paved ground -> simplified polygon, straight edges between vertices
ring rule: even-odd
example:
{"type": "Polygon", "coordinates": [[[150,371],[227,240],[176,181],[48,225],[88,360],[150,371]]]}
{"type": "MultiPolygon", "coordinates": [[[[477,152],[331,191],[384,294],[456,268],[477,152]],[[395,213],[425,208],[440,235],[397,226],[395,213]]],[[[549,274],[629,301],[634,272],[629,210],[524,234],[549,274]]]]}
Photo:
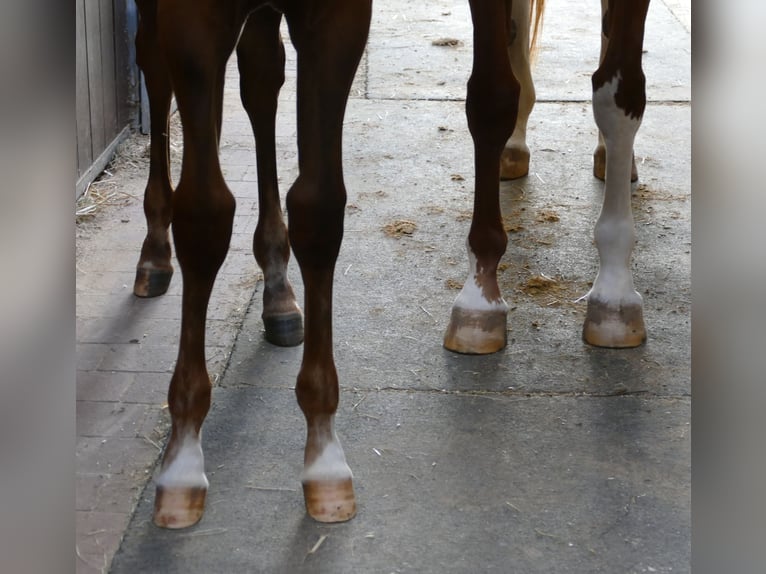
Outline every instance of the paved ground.
{"type": "MultiPolygon", "coordinates": [[[[238,204],[231,250],[216,284],[210,314],[207,363],[217,385],[205,429],[206,466],[211,483],[207,513],[199,525],[182,532],[161,531],[150,524],[153,473],[167,430],[165,394],[176,355],[180,313],[180,271],[164,298],[137,301],[131,294],[133,270],[144,231],[140,199],[144,183],[146,138],[136,137],[113,173],[93,189],[108,201],[78,225],[77,290],[77,572],[616,572],[687,572],[690,552],[690,27],[688,2],[652,2],[643,57],[650,101],[635,147],[641,179],[633,191],[638,240],[633,260],[637,287],[644,296],[650,341],[639,350],[613,351],[588,348],[578,338],[585,305],[573,301],[586,292],[598,266],[591,231],[599,210],[602,185],[591,177],[590,156],[595,140],[588,81],[598,57],[598,3],[549,0],[536,78],[539,99],[530,123],[531,175],[500,188],[510,241],[500,282],[511,308],[508,349],[487,357],[456,356],[440,347],[449,308],[466,273],[465,239],[472,198],[472,150],[462,102],[470,66],[471,31],[467,2],[431,0],[414,7],[402,0],[376,3],[369,45],[348,105],[344,146],[348,200],[345,238],[336,273],[336,359],[343,389],[337,427],[356,478],[359,515],[346,525],[320,526],[304,516],[299,481],[304,425],[292,391],[302,348],[279,349],[263,341],[260,319],[262,283],[249,249],[257,215],[254,156],[248,122],[238,100],[234,63],[227,86],[222,149],[223,169],[238,204]],[[385,225],[403,219],[417,224],[414,233],[397,238],[384,232],[385,225]],[[541,274],[556,280],[554,288],[535,290],[528,281],[541,274]],[[434,47],[433,40],[448,37],[462,41],[457,47],[434,47]]],[[[290,53],[277,130],[283,194],[296,175],[294,59],[290,53]]],[[[294,284],[301,291],[298,269],[293,265],[294,284]]]]}

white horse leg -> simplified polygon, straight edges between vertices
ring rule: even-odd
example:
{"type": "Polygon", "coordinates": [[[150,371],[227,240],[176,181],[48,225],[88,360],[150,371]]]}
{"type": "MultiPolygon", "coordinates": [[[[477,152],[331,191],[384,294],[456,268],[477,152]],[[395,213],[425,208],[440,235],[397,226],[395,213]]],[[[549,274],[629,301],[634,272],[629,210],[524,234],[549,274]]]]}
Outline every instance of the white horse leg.
{"type": "MultiPolygon", "coordinates": [[[[598,142],[593,154],[593,176],[603,181],[606,177],[606,151],[603,133],[599,130],[598,137],[598,142]]],[[[607,12],[608,4],[608,0],[601,0],[601,13],[602,17],[601,38],[601,45],[599,63],[603,62],[608,46],[609,40],[605,32],[606,24],[605,19],[607,12]]],[[[631,171],[631,182],[637,181],[638,177],[635,161],[633,157],[631,171]]]]}

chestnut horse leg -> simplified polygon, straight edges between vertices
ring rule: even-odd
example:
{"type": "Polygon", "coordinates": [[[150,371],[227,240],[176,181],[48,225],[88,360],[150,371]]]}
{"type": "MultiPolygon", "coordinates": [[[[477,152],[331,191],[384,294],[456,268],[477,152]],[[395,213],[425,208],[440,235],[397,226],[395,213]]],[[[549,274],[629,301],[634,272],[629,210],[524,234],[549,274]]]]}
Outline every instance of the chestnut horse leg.
{"type": "Polygon", "coordinates": [[[535,89],[531,73],[530,54],[530,4],[532,0],[514,0],[508,23],[510,32],[508,52],[513,72],[520,84],[520,93],[517,120],[511,136],[505,145],[501,155],[500,172],[500,180],[506,180],[519,178],[527,175],[529,171],[530,152],[526,142],[526,136],[528,120],[536,100],[535,89]]]}
{"type": "Polygon", "coordinates": [[[143,206],[147,224],[147,234],[144,240],[136,271],[134,294],[140,297],[152,297],[164,294],[168,289],[173,272],[171,261],[171,249],[168,229],[170,225],[172,212],[172,187],[169,172],[169,152],[168,119],[172,91],[167,69],[161,54],[157,32],[157,0],[138,0],[139,21],[136,39],[136,60],[144,75],[149,99],[151,125],[150,134],[150,165],[143,206]]]}
{"type": "MultiPolygon", "coordinates": [[[[598,138],[598,142],[593,154],[593,173],[595,177],[603,181],[606,176],[606,152],[603,134],[599,129],[598,138]]],[[[609,42],[608,19],[607,13],[608,7],[608,0],[601,0],[602,25],[601,32],[601,46],[599,63],[602,63],[606,53],[609,42]]],[[[634,157],[633,156],[631,171],[631,182],[637,181],[638,177],[637,170],[634,157]]]]}
{"type": "Polygon", "coordinates": [[[210,406],[211,386],[205,360],[205,327],[208,302],[217,272],[225,258],[231,235],[235,201],[222,176],[218,156],[219,122],[226,62],[236,43],[244,18],[236,13],[233,4],[220,4],[212,0],[199,0],[191,10],[185,0],[164,0],[158,6],[158,33],[176,95],[183,128],[184,152],[180,181],[173,196],[173,237],[183,278],[181,331],[178,357],[169,390],[168,402],[172,423],[171,435],[165,451],[156,489],[154,521],[159,527],[180,528],[195,524],[202,516],[208,481],[205,475],[201,440],[201,426],[210,406]]]}
{"type": "Polygon", "coordinates": [[[307,432],[302,480],[307,513],[319,522],[339,522],[352,518],[356,511],[351,472],[334,429],[334,420],[339,398],[338,379],[333,357],[332,328],[332,298],[334,269],[342,238],[346,194],[342,169],[342,127],[347,99],[354,75],[365,46],[371,17],[371,0],[328,0],[311,3],[311,8],[285,12],[298,59],[298,130],[299,176],[288,193],[289,237],[300,268],[305,288],[305,337],[303,358],[296,385],[297,400],[306,420],[307,432]]]}
{"type": "Polygon", "coordinates": [[[473,218],[467,242],[470,267],[468,276],[461,291],[453,305],[451,317],[444,340],[445,347],[456,352],[478,354],[491,353],[504,348],[507,338],[506,322],[507,306],[501,295],[497,281],[497,266],[506,249],[507,237],[503,227],[499,202],[499,184],[498,177],[501,152],[515,125],[518,107],[520,87],[513,74],[507,50],[506,31],[509,3],[502,0],[470,0],[474,30],[474,52],[472,73],[468,82],[466,109],[469,129],[473,139],[475,154],[475,187],[473,218]]]}
{"type": "Polygon", "coordinates": [[[641,64],[644,26],[649,0],[636,0],[632,2],[619,2],[611,0],[608,9],[608,30],[609,42],[603,61],[592,77],[593,91],[593,109],[596,122],[604,137],[606,157],[606,179],[602,209],[595,227],[595,239],[600,259],[599,272],[588,295],[588,308],[583,330],[583,340],[594,345],[608,347],[634,347],[644,343],[646,335],[642,313],[642,297],[635,291],[629,263],[635,240],[634,224],[631,207],[631,168],[634,139],[640,125],[646,103],[645,80],[641,64]]]}
{"type": "Polygon", "coordinates": [[[284,81],[285,53],[279,30],[282,14],[264,6],[249,16],[237,47],[241,98],[250,118],[256,142],[259,204],[259,216],[253,243],[254,255],[264,274],[263,318],[266,338],[271,343],[282,346],[295,346],[303,341],[302,315],[287,277],[287,266],[290,254],[290,245],[280,203],[277,175],[275,144],[275,122],[279,91],[284,81]]]}

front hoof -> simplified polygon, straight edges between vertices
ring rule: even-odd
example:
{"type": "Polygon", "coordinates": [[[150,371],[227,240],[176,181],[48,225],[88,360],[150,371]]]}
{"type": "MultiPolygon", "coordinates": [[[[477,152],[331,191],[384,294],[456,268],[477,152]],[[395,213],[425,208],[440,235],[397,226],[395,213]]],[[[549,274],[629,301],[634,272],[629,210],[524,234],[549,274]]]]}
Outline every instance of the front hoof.
{"type": "Polygon", "coordinates": [[[146,298],[154,297],[162,295],[166,293],[169,287],[173,274],[173,268],[147,268],[137,267],[133,292],[137,297],[146,298]]]}
{"type": "Polygon", "coordinates": [[[642,312],[642,306],[635,304],[631,305],[614,307],[602,302],[589,300],[586,317],[583,328],[582,337],[585,342],[593,346],[612,348],[630,348],[637,347],[645,343],[647,337],[642,312]]]}
{"type": "Polygon", "coordinates": [[[299,312],[293,312],[276,315],[268,316],[262,316],[265,330],[265,337],[267,341],[275,345],[283,347],[289,347],[296,346],[303,342],[304,336],[302,314],[299,312]]]}
{"type": "Polygon", "coordinates": [[[348,479],[322,481],[316,480],[304,481],[303,486],[304,498],[307,512],[314,520],[324,523],[334,523],[348,521],[356,515],[356,505],[352,479],[348,479]]]}
{"type": "Polygon", "coordinates": [[[500,180],[510,180],[520,178],[529,174],[530,153],[528,149],[506,148],[502,152],[500,162],[500,180]]]}
{"type": "Polygon", "coordinates": [[[449,324],[444,339],[444,347],[455,352],[465,354],[491,354],[504,348],[507,343],[507,311],[498,309],[479,311],[453,307],[449,324]]]}
{"type": "Polygon", "coordinates": [[[156,525],[163,528],[176,529],[186,528],[195,524],[200,520],[204,512],[206,493],[207,489],[202,487],[169,487],[157,486],[155,495],[154,514],[153,520],[156,525]]]}

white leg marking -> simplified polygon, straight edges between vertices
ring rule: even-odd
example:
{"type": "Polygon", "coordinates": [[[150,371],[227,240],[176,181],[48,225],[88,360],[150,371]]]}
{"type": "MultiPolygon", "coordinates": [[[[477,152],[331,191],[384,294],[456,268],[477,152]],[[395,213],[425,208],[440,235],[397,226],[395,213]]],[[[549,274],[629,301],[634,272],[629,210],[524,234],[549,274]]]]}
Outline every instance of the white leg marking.
{"type": "Polygon", "coordinates": [[[600,268],[589,297],[613,307],[624,305],[641,305],[641,297],[635,290],[629,264],[635,240],[634,220],[632,215],[630,179],[634,139],[641,122],[640,118],[632,118],[616,105],[615,97],[621,78],[619,71],[614,78],[593,93],[593,109],[596,122],[604,137],[607,153],[607,168],[602,209],[595,227],[594,235],[600,258],[600,268]]]}
{"type": "Polygon", "coordinates": [[[206,488],[210,485],[204,471],[204,459],[201,444],[201,437],[192,432],[188,432],[182,436],[176,451],[176,455],[162,470],[156,482],[157,486],[168,487],[201,487],[206,488]]]}
{"type": "Polygon", "coordinates": [[[469,274],[460,293],[452,306],[467,310],[480,311],[507,311],[508,307],[505,301],[500,297],[494,300],[488,300],[485,295],[481,285],[478,280],[479,276],[476,257],[472,251],[466,240],[469,262],[469,274]]]}
{"type": "Polygon", "coordinates": [[[334,429],[334,415],[330,421],[330,431],[324,440],[320,445],[320,450],[318,456],[312,461],[305,465],[301,478],[301,482],[314,481],[330,481],[341,480],[352,478],[352,472],[346,461],[344,453],[334,429]]]}

